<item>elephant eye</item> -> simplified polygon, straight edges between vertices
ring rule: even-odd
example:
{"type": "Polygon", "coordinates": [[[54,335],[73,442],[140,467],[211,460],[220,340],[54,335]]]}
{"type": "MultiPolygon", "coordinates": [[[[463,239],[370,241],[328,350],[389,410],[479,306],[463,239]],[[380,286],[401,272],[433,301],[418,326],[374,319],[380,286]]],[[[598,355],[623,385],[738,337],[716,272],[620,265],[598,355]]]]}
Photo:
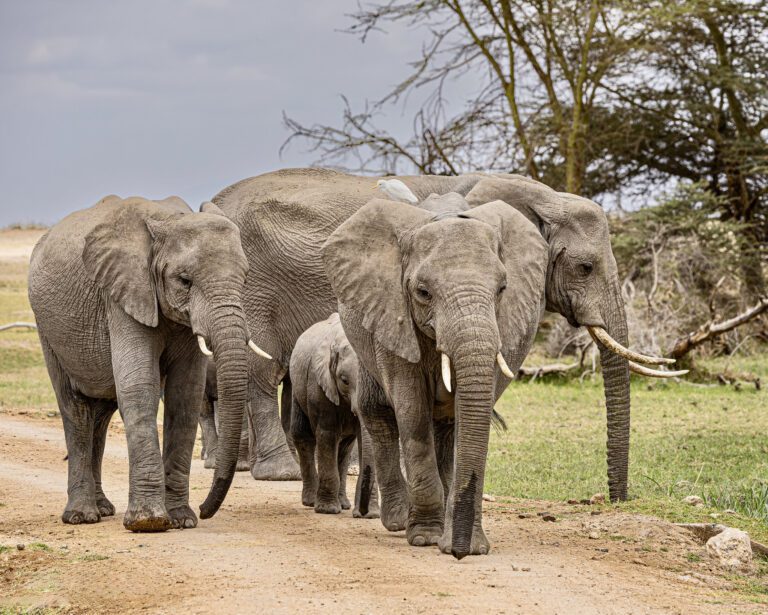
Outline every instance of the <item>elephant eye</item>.
{"type": "Polygon", "coordinates": [[[189,288],[190,287],[192,283],[190,278],[188,274],[182,273],[179,277],[181,283],[185,288],[189,288]]]}
{"type": "Polygon", "coordinates": [[[582,276],[586,277],[587,276],[591,274],[594,268],[594,266],[591,262],[587,262],[579,265],[579,270],[582,276]]]}
{"type": "Polygon", "coordinates": [[[506,289],[508,284],[504,283],[499,287],[498,291],[498,295],[501,295],[506,289]]]}
{"type": "Polygon", "coordinates": [[[349,383],[348,377],[346,375],[342,374],[340,377],[340,379],[343,384],[348,385],[349,383]]]}
{"type": "Polygon", "coordinates": [[[428,290],[422,283],[417,286],[416,292],[419,298],[425,301],[428,301],[432,299],[432,295],[428,290]]]}

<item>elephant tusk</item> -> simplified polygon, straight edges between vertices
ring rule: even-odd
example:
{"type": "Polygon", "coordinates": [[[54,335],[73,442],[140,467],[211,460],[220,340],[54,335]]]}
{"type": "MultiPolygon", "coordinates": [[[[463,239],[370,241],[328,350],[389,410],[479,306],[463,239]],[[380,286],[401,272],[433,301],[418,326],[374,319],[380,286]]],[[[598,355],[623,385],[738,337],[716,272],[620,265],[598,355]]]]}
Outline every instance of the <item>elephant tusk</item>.
{"type": "Polygon", "coordinates": [[[441,352],[441,366],[442,378],[444,385],[448,392],[452,392],[451,383],[451,368],[450,361],[449,357],[445,354],[441,352]]]}
{"type": "Polygon", "coordinates": [[[515,374],[511,371],[506,362],[500,350],[497,354],[496,359],[499,367],[504,375],[510,379],[515,380],[515,374]]]}
{"type": "Polygon", "coordinates": [[[683,376],[689,373],[689,370],[666,371],[660,370],[655,370],[633,362],[634,361],[629,361],[629,369],[633,372],[647,377],[662,378],[671,378],[683,376]]]}
{"type": "Polygon", "coordinates": [[[205,341],[204,337],[200,335],[197,335],[198,344],[201,351],[205,356],[212,356],[213,354],[208,348],[205,341]]]}
{"type": "Polygon", "coordinates": [[[254,343],[253,340],[249,339],[248,344],[249,348],[250,348],[258,355],[266,359],[271,360],[274,358],[267,353],[254,343]]]}
{"type": "Polygon", "coordinates": [[[657,365],[671,364],[675,363],[675,359],[649,356],[638,353],[627,348],[620,344],[609,335],[607,331],[600,327],[587,326],[587,330],[592,338],[616,354],[629,360],[644,364],[657,365]]]}

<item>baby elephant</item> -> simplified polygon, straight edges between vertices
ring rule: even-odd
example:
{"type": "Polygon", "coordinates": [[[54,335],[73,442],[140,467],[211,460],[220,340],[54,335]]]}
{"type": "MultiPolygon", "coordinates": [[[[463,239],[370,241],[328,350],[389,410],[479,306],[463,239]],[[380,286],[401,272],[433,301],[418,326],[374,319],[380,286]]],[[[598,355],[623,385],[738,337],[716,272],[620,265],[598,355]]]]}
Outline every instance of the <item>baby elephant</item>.
{"type": "Polygon", "coordinates": [[[358,418],[356,408],[357,358],[348,341],[341,326],[338,314],[333,314],[326,320],[317,323],[305,331],[298,339],[291,357],[290,366],[292,393],[291,434],[298,453],[303,483],[302,502],[305,506],[313,506],[317,513],[336,514],[351,507],[346,494],[346,476],[352,447],[357,437],[360,466],[355,498],[354,517],[379,518],[379,507],[370,436],[358,418]]]}

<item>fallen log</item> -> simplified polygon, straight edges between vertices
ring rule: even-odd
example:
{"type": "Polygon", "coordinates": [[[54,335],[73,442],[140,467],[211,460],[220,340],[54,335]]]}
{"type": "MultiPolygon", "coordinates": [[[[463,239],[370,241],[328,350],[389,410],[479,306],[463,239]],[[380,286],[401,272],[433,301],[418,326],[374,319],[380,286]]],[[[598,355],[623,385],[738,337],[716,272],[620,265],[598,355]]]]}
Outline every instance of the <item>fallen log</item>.
{"type": "Polygon", "coordinates": [[[696,331],[685,336],[676,341],[669,355],[675,359],[679,359],[687,354],[696,347],[707,341],[750,321],[764,312],[768,311],[768,297],[764,297],[754,306],[742,313],[730,319],[717,323],[711,321],[703,325],[696,331]]]}
{"type": "Polygon", "coordinates": [[[518,375],[528,376],[532,376],[534,379],[540,376],[546,375],[554,373],[562,374],[579,367],[578,363],[571,364],[557,363],[555,364],[551,364],[535,367],[529,367],[521,366],[518,371],[518,375]]]}
{"type": "Polygon", "coordinates": [[[7,330],[13,328],[26,328],[37,329],[37,325],[35,323],[25,322],[14,322],[0,326],[0,331],[7,330]]]}

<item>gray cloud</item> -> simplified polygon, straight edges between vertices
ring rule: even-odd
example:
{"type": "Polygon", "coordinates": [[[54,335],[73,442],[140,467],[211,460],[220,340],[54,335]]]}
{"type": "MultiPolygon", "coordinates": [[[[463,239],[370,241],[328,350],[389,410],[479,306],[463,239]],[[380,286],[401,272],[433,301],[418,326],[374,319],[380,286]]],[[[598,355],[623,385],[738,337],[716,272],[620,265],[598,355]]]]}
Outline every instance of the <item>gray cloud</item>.
{"type": "MultiPolygon", "coordinates": [[[[272,169],[309,164],[313,156],[292,145],[280,160],[277,151],[287,135],[281,124],[282,110],[305,121],[334,122],[340,115],[342,92],[356,104],[383,94],[404,75],[423,43],[417,33],[406,28],[371,37],[365,45],[340,30],[350,23],[344,14],[356,10],[356,0],[285,0],[278,2],[238,0],[142,0],[127,2],[30,0],[0,3],[0,225],[16,222],[54,222],[70,211],[90,205],[106,194],[139,194],[154,198],[178,193],[194,207],[234,181],[272,169]]],[[[394,113],[387,125],[408,129],[407,114],[394,113]]]]}

